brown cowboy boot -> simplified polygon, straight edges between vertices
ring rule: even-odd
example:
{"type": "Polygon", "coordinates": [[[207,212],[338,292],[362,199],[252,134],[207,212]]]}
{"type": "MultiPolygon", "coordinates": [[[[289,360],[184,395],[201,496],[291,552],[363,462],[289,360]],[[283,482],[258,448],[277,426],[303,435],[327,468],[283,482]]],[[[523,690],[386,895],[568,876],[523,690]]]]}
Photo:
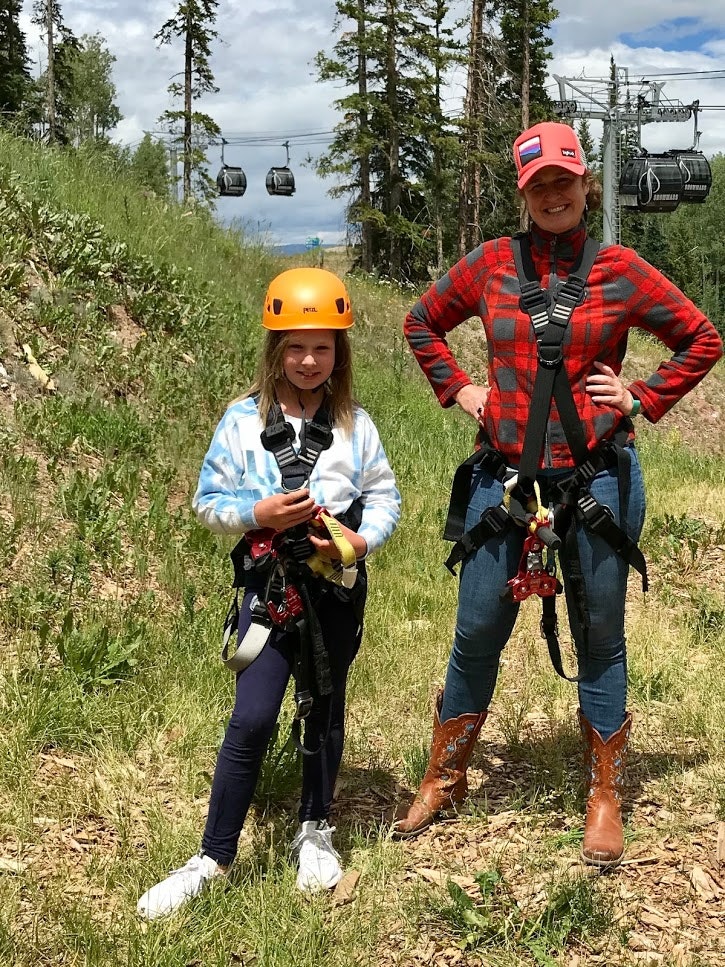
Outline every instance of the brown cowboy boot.
{"type": "Polygon", "coordinates": [[[585,829],[581,855],[585,862],[601,868],[615,866],[621,861],[624,851],[623,827],[621,813],[624,764],[631,727],[631,714],[627,713],[623,725],[605,742],[579,709],[580,724],[585,742],[590,784],[587,797],[585,829]]]}
{"type": "Polygon", "coordinates": [[[477,714],[464,714],[441,723],[439,717],[443,694],[441,690],[437,695],[431,751],[427,771],[414,801],[410,806],[405,816],[394,823],[391,832],[392,838],[403,839],[415,836],[431,825],[440,812],[454,809],[465,799],[468,789],[466,771],[478,735],[487,715],[487,710],[477,714]]]}

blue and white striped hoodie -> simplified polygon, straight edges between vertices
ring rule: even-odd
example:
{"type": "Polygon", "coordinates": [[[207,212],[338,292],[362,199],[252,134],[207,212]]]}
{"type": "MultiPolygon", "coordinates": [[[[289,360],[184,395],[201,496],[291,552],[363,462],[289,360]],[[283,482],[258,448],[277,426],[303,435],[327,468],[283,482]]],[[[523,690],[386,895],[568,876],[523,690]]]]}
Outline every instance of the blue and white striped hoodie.
{"type": "MultiPolygon", "coordinates": [[[[263,498],[281,492],[281,476],[273,454],[263,448],[260,437],[263,428],[256,401],[250,397],[229,405],[215,432],[202,466],[192,507],[202,523],[217,534],[242,534],[259,526],[254,517],[254,505],[263,498]]],[[[358,532],[366,541],[369,553],[382,546],[392,534],[399,520],[401,498],[375,425],[365,410],[355,407],[352,435],[347,435],[338,428],[333,428],[333,445],[321,453],[310,478],[309,489],[314,500],[334,516],[339,516],[359,497],[363,505],[362,520],[358,532]]],[[[297,449],[302,421],[298,418],[286,416],[298,436],[293,444],[297,449]]]]}

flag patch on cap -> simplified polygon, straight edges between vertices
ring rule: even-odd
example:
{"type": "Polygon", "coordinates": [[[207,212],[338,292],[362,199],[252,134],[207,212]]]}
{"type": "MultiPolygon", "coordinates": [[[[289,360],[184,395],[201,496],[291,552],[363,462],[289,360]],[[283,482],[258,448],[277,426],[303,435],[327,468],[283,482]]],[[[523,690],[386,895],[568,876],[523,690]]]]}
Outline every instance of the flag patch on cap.
{"type": "Polygon", "coordinates": [[[537,135],[527,140],[518,146],[519,157],[520,163],[522,167],[534,160],[542,156],[541,138],[537,135]]]}

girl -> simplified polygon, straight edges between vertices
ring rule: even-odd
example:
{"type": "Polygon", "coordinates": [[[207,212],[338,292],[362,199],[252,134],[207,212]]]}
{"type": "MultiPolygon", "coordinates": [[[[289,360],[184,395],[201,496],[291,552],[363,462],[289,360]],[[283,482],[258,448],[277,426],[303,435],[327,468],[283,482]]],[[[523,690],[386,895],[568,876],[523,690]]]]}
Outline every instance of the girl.
{"type": "Polygon", "coordinates": [[[297,886],[308,893],[335,886],[342,874],[328,819],[343,746],[346,680],[360,642],[366,586],[364,558],[390,538],[400,516],[400,495],[373,421],[353,400],[350,344],[346,330],[354,324],[346,287],[334,274],[319,268],[298,268],[283,272],[270,283],[263,309],[263,326],[268,330],[257,378],[246,396],[230,405],[220,422],[203,463],[193,508],[203,523],[217,534],[245,534],[239,546],[243,552],[245,592],[238,619],[239,654],[251,639],[258,654],[237,673],[235,705],[217,761],[200,853],[140,897],[137,911],[148,920],[169,914],[200,893],[213,879],[227,876],[291,673],[295,673],[299,714],[306,714],[299,828],[292,844],[299,866],[297,886]],[[314,667],[301,683],[301,658],[308,655],[314,667]],[[316,526],[321,508],[333,517],[324,530],[316,526]]]}

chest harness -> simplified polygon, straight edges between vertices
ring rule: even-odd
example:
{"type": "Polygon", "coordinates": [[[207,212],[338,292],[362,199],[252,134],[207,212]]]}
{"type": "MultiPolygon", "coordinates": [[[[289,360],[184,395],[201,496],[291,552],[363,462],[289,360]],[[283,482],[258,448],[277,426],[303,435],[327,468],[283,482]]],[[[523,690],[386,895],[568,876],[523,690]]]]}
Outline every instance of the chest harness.
{"type": "Polygon", "coordinates": [[[502,601],[519,602],[535,593],[543,599],[540,629],[556,672],[569,681],[581,681],[582,673],[570,677],[564,672],[559,641],[555,597],[563,588],[556,575],[555,551],[559,553],[572,588],[574,604],[585,637],[579,663],[586,663],[588,630],[591,626],[576,536],[576,524],[581,522],[641,574],[643,591],[648,589],[646,561],[638,546],[615,521],[612,511],[593,497],[590,491],[591,480],[604,469],[617,467],[620,515],[624,519],[630,491],[630,463],[625,448],[633,424],[624,417],[612,437],[589,451],[565,368],[562,343],[573,312],[583,298],[586,282],[599,250],[599,243],[588,237],[573,269],[553,302],[541,287],[533,261],[528,235],[520,234],[511,241],[521,293],[520,308],[530,316],[537,347],[538,363],[518,472],[508,466],[503,455],[492,446],[483,429],[479,433],[477,450],[456,469],[443,538],[454,543],[445,565],[455,575],[455,567],[492,538],[501,538],[514,525],[527,529],[517,573],[500,593],[502,601]],[[555,480],[537,479],[539,460],[545,440],[552,399],[556,404],[564,434],[576,464],[571,474],[555,480]],[[464,530],[473,472],[479,466],[504,485],[504,503],[487,509],[469,531],[464,530]]]}
{"type": "MultiPolygon", "coordinates": [[[[354,604],[359,621],[358,638],[361,634],[366,584],[364,564],[358,568],[354,550],[342,531],[338,521],[322,509],[313,520],[282,531],[262,527],[245,533],[230,554],[234,570],[234,596],[224,623],[222,661],[234,674],[243,671],[258,655],[274,630],[292,634],[294,638],[293,664],[295,713],[292,725],[292,735],[296,746],[303,754],[310,755],[320,751],[305,749],[300,738],[300,724],[309,714],[316,698],[330,696],[332,689],[328,655],[316,610],[326,594],[331,593],[354,604]],[[240,588],[256,591],[251,603],[251,621],[247,632],[234,650],[240,618],[239,593],[240,588]],[[316,553],[309,539],[310,529],[334,542],[341,554],[341,562],[329,562],[316,553]]],[[[333,444],[333,434],[329,412],[323,404],[309,421],[303,418],[298,451],[292,446],[296,436],[294,428],[286,419],[278,402],[271,407],[261,438],[264,448],[274,456],[282,479],[282,491],[289,493],[305,487],[321,454],[333,444]]],[[[361,523],[362,505],[357,500],[339,519],[345,525],[356,531],[361,523]]]]}

